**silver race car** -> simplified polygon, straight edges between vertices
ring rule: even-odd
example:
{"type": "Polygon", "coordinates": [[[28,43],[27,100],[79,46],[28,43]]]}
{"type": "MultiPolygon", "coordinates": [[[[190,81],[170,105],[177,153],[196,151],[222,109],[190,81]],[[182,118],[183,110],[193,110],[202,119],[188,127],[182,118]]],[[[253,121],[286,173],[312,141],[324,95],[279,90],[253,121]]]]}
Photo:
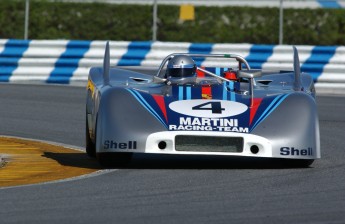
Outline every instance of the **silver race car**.
{"type": "Polygon", "coordinates": [[[86,119],[86,151],[89,156],[97,158],[101,165],[124,165],[130,161],[133,153],[145,153],[191,155],[213,155],[270,158],[278,158],[292,165],[307,167],[316,159],[320,157],[319,126],[313,79],[309,74],[301,73],[297,49],[293,46],[294,56],[293,71],[272,71],[252,70],[245,58],[235,54],[191,54],[179,53],[168,55],[162,62],[156,74],[151,75],[110,67],[109,45],[107,42],[103,67],[94,67],[90,69],[87,88],[86,119]],[[197,67],[195,61],[201,58],[220,60],[228,60],[235,64],[237,68],[211,67],[197,67]]]}

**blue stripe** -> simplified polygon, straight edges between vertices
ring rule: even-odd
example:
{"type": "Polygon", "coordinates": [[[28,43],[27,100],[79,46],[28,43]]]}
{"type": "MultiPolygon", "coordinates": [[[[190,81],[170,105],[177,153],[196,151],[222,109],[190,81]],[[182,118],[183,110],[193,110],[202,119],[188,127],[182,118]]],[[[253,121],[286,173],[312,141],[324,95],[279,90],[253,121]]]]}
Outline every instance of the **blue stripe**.
{"type": "Polygon", "coordinates": [[[273,106],[274,108],[275,103],[283,96],[279,96],[277,97],[276,97],[266,109],[262,114],[255,124],[254,124],[253,128],[259,123],[261,122],[261,119],[265,117],[268,112],[269,114],[269,110],[270,111],[273,106]]]}
{"type": "Polygon", "coordinates": [[[153,42],[131,42],[128,46],[127,52],[122,56],[117,65],[120,66],[140,66],[142,62],[151,49],[152,43],[153,42]]]}
{"type": "MultiPolygon", "coordinates": [[[[228,100],[228,93],[227,86],[227,82],[223,82],[223,100],[228,100]]],[[[215,70],[215,74],[219,76],[221,75],[221,69],[220,67],[216,67],[215,70]]]]}
{"type": "Polygon", "coordinates": [[[68,42],[65,52],[61,54],[58,60],[56,61],[54,70],[51,73],[47,81],[47,83],[53,83],[68,84],[70,81],[70,79],[73,75],[74,71],[78,68],[79,64],[79,61],[83,58],[85,53],[89,50],[91,42],[92,41],[73,41],[73,40],[68,42]]]}
{"type": "Polygon", "coordinates": [[[188,86],[186,88],[186,99],[189,100],[191,99],[191,88],[192,87],[188,86]]]}
{"type": "Polygon", "coordinates": [[[334,1],[330,0],[318,0],[317,2],[322,6],[320,7],[327,8],[342,8],[342,7],[338,2],[333,0],[334,1]]]}
{"type": "Polygon", "coordinates": [[[223,100],[227,100],[227,94],[228,96],[227,91],[227,82],[223,82],[223,100]]]}
{"type": "Polygon", "coordinates": [[[263,121],[279,106],[290,94],[285,94],[287,95],[282,95],[275,98],[272,102],[266,109],[264,112],[253,126],[252,125],[251,131],[255,129],[255,127],[263,121]]]}
{"type": "Polygon", "coordinates": [[[328,47],[322,46],[315,46],[312,50],[311,55],[303,64],[301,67],[301,71],[309,73],[313,77],[314,81],[317,81],[317,78],[321,75],[323,71],[325,66],[329,63],[329,61],[334,55],[336,51],[337,47],[335,46],[326,46],[328,47]]]}
{"type": "Polygon", "coordinates": [[[137,92],[133,90],[129,89],[127,89],[138,101],[145,109],[146,107],[146,110],[150,112],[160,123],[167,128],[168,128],[166,124],[153,108],[149,105],[143,97],[137,92]]]}
{"type": "Polygon", "coordinates": [[[236,96],[234,90],[234,82],[230,82],[229,85],[230,91],[231,89],[230,96],[230,100],[232,101],[236,101],[236,96]]]}
{"type": "Polygon", "coordinates": [[[183,86],[179,86],[178,89],[179,87],[178,91],[179,89],[178,94],[179,94],[178,97],[179,100],[183,100],[184,90],[183,86]]]}
{"type": "Polygon", "coordinates": [[[220,67],[216,67],[215,70],[215,74],[219,76],[220,76],[221,72],[221,71],[220,67]]]}
{"type": "Polygon", "coordinates": [[[254,69],[262,69],[262,65],[267,62],[268,58],[273,54],[274,45],[254,45],[250,48],[250,52],[249,55],[245,58],[249,63],[250,67],[254,69]]]}
{"type": "Polygon", "coordinates": [[[0,82],[9,82],[10,78],[11,77],[13,73],[18,67],[19,60],[23,57],[24,52],[28,49],[30,42],[30,40],[9,40],[5,43],[3,51],[0,54],[0,82]]]}
{"type": "MultiPolygon", "coordinates": [[[[205,44],[196,43],[192,43],[189,48],[188,51],[188,53],[195,54],[210,54],[212,52],[213,44],[209,44],[203,43],[205,44]]],[[[201,66],[202,62],[206,59],[204,58],[196,58],[195,61],[197,65],[197,66],[201,66]]]]}

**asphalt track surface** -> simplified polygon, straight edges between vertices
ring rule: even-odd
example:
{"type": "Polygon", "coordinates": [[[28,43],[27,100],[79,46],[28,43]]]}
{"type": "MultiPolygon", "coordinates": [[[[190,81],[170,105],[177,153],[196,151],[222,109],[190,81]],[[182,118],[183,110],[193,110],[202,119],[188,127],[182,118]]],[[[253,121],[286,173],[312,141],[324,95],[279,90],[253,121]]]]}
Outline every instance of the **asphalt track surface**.
{"type": "MultiPolygon", "coordinates": [[[[61,182],[0,189],[0,223],[166,223],[345,223],[345,140],[345,97],[337,97],[319,96],[317,100],[320,120],[322,159],[315,162],[311,168],[302,169],[277,167],[254,161],[237,161],[232,158],[216,157],[190,157],[186,158],[163,156],[136,156],[129,166],[111,170],[99,175],[61,182]]],[[[46,140],[84,147],[85,95],[85,88],[60,86],[0,85],[0,134],[46,140]]]]}

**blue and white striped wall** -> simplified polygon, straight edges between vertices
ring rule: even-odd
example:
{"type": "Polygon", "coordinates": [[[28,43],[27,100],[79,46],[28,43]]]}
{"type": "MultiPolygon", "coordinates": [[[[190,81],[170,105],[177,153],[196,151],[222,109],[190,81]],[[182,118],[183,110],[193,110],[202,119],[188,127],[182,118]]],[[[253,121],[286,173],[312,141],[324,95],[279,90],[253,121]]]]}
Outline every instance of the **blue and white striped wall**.
{"type": "MultiPolygon", "coordinates": [[[[102,66],[105,45],[105,41],[77,41],[45,40],[3,40],[0,40],[0,81],[3,82],[76,84],[84,85],[86,82],[90,66],[102,66]]],[[[170,53],[180,53],[184,52],[195,53],[232,53],[239,54],[247,59],[252,68],[292,70],[292,47],[287,45],[263,45],[241,44],[207,44],[172,42],[134,42],[114,41],[110,43],[111,66],[129,66],[158,67],[162,59],[170,53]]],[[[340,89],[345,91],[345,46],[297,46],[299,52],[302,71],[310,73],[314,78],[317,83],[317,88],[329,90],[340,89]]],[[[229,61],[212,61],[208,60],[196,62],[199,64],[229,67],[229,61]]]]}

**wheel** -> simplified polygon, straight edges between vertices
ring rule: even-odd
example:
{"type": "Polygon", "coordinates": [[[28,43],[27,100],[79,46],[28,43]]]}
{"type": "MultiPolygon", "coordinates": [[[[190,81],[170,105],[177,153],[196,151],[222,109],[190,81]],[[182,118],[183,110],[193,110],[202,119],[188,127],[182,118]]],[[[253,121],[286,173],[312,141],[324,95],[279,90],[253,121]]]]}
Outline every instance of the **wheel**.
{"type": "Polygon", "coordinates": [[[308,168],[314,161],[314,159],[284,159],[283,163],[282,164],[283,166],[293,168],[308,168]]]}
{"type": "Polygon", "coordinates": [[[115,167],[120,167],[125,166],[129,164],[133,155],[133,153],[121,152],[117,152],[119,153],[97,153],[96,155],[97,159],[101,166],[108,167],[108,168],[115,167]]]}
{"type": "Polygon", "coordinates": [[[291,162],[291,166],[293,167],[302,168],[306,168],[310,166],[314,161],[314,159],[297,159],[299,160],[294,160],[291,162]]]}
{"type": "Polygon", "coordinates": [[[89,134],[89,128],[87,118],[86,119],[86,139],[85,137],[86,141],[86,151],[87,155],[93,158],[97,157],[96,156],[96,149],[94,141],[93,143],[92,141],[89,134]]]}

